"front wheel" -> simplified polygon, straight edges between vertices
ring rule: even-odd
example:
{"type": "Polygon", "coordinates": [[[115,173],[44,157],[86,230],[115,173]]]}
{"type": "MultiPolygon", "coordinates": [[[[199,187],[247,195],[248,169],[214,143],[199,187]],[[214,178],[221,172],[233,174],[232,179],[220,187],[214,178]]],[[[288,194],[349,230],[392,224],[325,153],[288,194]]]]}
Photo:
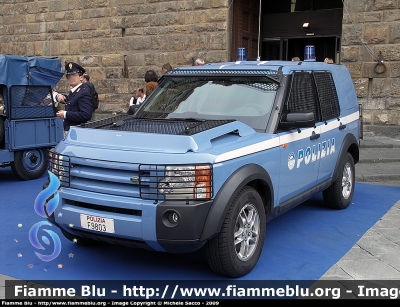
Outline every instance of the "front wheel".
{"type": "Polygon", "coordinates": [[[323,198],[326,205],[331,208],[336,209],[344,209],[348,207],[350,203],[354,193],[355,179],[355,167],[354,160],[351,154],[347,153],[344,160],[342,162],[340,168],[340,172],[338,177],[327,189],[323,191],[323,198]]]}
{"type": "Polygon", "coordinates": [[[18,151],[14,153],[14,160],[11,164],[12,171],[17,177],[23,180],[30,180],[40,178],[46,172],[48,165],[48,157],[47,152],[49,151],[45,148],[43,149],[33,149],[22,151],[18,151]]]}
{"type": "Polygon", "coordinates": [[[244,187],[238,194],[232,203],[223,223],[220,233],[206,244],[205,249],[207,261],[212,270],[218,274],[230,277],[239,277],[247,274],[254,268],[260,256],[263,247],[266,229],[266,218],[265,211],[261,197],[252,187],[244,187]]]}

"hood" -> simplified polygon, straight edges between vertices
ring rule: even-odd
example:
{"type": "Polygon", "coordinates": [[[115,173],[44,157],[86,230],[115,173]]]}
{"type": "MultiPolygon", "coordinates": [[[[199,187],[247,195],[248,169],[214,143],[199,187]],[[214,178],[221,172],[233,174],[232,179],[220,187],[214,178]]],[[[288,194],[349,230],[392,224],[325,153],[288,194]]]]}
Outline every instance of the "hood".
{"type": "MultiPolygon", "coordinates": [[[[86,124],[81,127],[71,127],[69,132],[65,141],[66,145],[78,145],[87,147],[104,148],[118,150],[126,150],[144,152],[172,153],[183,154],[189,152],[202,152],[211,148],[213,141],[229,135],[233,135],[241,137],[256,133],[254,129],[238,121],[196,121],[197,126],[193,126],[193,121],[184,122],[185,129],[177,129],[176,121],[166,120],[157,128],[145,129],[142,127],[136,129],[128,128],[120,129],[100,129],[92,125],[95,122],[86,124]],[[173,125],[175,129],[171,129],[173,125]],[[162,131],[159,130],[161,126],[162,131]]],[[[159,124],[158,120],[150,122],[159,124]]],[[[179,120],[180,125],[183,122],[179,120]]]]}

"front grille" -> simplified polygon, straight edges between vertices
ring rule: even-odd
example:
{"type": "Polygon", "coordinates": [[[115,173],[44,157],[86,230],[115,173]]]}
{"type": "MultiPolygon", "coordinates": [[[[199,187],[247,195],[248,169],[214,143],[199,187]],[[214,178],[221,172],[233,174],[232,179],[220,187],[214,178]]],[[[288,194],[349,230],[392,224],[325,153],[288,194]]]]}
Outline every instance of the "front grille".
{"type": "Polygon", "coordinates": [[[102,194],[106,194],[134,198],[140,198],[139,183],[135,178],[139,178],[139,164],[97,160],[93,159],[88,159],[75,157],[71,157],[70,178],[70,187],[75,189],[88,191],[102,194]]]}
{"type": "MultiPolygon", "coordinates": [[[[204,200],[211,199],[213,195],[213,169],[211,164],[181,165],[166,165],[140,164],[106,161],[65,156],[52,152],[50,170],[61,179],[62,186],[80,190],[109,195],[113,195],[146,200],[161,201],[166,199],[183,200],[204,200]],[[60,167],[60,163],[63,163],[62,171],[55,167],[60,167]],[[68,178],[67,182],[64,178],[68,178]]],[[[141,216],[141,211],[135,210],[103,206],[76,201],[68,200],[68,204],[75,206],[103,211],[120,213],[138,216],[141,216]]]]}

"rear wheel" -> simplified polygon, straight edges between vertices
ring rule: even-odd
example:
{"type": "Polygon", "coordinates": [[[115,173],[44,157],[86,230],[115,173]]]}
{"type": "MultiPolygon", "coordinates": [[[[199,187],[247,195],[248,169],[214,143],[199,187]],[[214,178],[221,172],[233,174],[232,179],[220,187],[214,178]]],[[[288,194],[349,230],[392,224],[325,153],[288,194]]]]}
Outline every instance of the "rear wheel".
{"type": "Polygon", "coordinates": [[[265,210],[260,196],[252,187],[244,187],[238,194],[233,202],[223,223],[220,233],[206,244],[205,249],[207,261],[212,270],[218,274],[230,277],[240,277],[250,272],[255,266],[260,256],[264,242],[266,227],[266,221],[265,210]]]}
{"type": "Polygon", "coordinates": [[[22,151],[18,151],[14,153],[14,160],[11,164],[12,171],[17,177],[23,180],[28,180],[40,178],[46,171],[48,166],[48,162],[47,147],[42,149],[33,149],[22,151]]]}
{"type": "Polygon", "coordinates": [[[355,167],[354,160],[351,154],[347,153],[344,160],[342,162],[340,168],[340,172],[338,178],[327,189],[323,191],[323,196],[325,204],[329,207],[335,209],[344,209],[348,207],[350,203],[354,193],[355,179],[355,167]]]}

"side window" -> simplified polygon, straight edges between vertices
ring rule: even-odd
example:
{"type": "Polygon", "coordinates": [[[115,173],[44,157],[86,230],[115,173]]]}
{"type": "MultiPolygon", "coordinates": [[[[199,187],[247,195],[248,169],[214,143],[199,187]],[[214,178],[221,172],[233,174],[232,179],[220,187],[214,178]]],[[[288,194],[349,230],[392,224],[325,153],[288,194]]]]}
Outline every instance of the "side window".
{"type": "Polygon", "coordinates": [[[340,115],[340,107],[335,85],[332,76],[329,72],[314,72],[313,75],[315,81],[317,93],[318,94],[321,116],[321,121],[325,121],[334,118],[338,118],[340,115]]]}
{"type": "Polygon", "coordinates": [[[285,108],[284,113],[298,112],[302,112],[309,111],[314,113],[317,121],[320,120],[318,108],[318,104],[317,95],[313,78],[311,74],[307,72],[294,72],[292,76],[291,87],[290,91],[285,108]]]}

